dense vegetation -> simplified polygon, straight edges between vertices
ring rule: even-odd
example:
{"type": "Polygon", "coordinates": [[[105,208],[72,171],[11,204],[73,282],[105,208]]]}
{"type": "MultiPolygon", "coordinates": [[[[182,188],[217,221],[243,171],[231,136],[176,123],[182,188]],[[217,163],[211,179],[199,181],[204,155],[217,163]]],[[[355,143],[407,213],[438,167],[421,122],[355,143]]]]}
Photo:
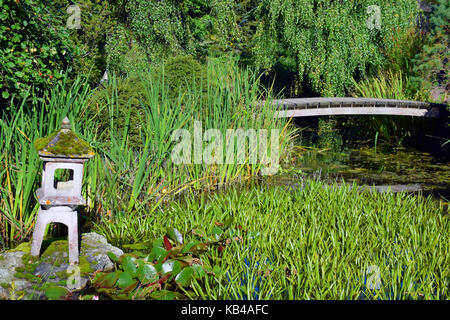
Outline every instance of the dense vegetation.
{"type": "Polygon", "coordinates": [[[416,24],[420,13],[416,0],[337,2],[312,0],[288,1],[216,0],[212,1],[196,0],[173,1],[137,0],[126,1],[82,0],[74,2],[79,8],[81,22],[79,28],[66,26],[74,19],[74,11],[67,10],[68,1],[58,0],[51,6],[44,0],[29,0],[23,1],[3,0],[2,5],[2,81],[2,95],[5,99],[29,85],[51,84],[61,71],[70,66],[73,74],[90,72],[91,82],[97,84],[106,69],[125,75],[138,71],[148,70],[150,65],[158,65],[165,59],[179,55],[191,55],[204,62],[207,56],[229,54],[237,57],[241,64],[254,67],[272,77],[277,77],[278,86],[287,84],[290,94],[314,93],[321,95],[344,95],[353,89],[353,78],[358,80],[377,75],[381,69],[388,67],[408,78],[413,77],[414,87],[410,98],[426,83],[433,86],[438,82],[446,86],[448,47],[448,8],[445,0],[433,1],[434,9],[421,20],[429,19],[428,31],[418,30],[416,24]],[[379,12],[372,7],[378,6],[379,12]]]}
{"type": "MultiPolygon", "coordinates": [[[[275,96],[357,96],[444,102],[448,88],[448,0],[427,1],[431,9],[422,13],[415,0],[386,1],[264,0],[76,0],[0,0],[0,252],[30,239],[39,205],[34,194],[41,182],[41,163],[32,143],[58,129],[63,118],[68,115],[74,131],[93,146],[97,155],[86,164],[83,193],[89,204],[80,211],[82,228],[100,232],[115,244],[129,248],[129,255],[115,259],[117,271],[92,278],[93,290],[104,297],[138,298],[265,299],[357,299],[361,298],[448,299],[448,252],[449,225],[443,204],[421,196],[365,193],[346,186],[332,188],[319,181],[302,181],[301,189],[289,192],[281,188],[256,187],[223,193],[221,189],[262,175],[266,165],[252,162],[248,151],[240,163],[176,163],[171,155],[178,141],[172,137],[177,128],[193,132],[199,120],[203,130],[216,129],[225,137],[228,129],[274,129],[280,132],[280,162],[290,161],[298,128],[285,121],[275,120],[270,101],[275,96]],[[183,265],[169,276],[161,273],[161,254],[169,254],[174,247],[183,251],[184,259],[200,259],[202,268],[183,265]],[[163,237],[169,226],[182,231],[187,242],[193,241],[203,249],[197,251],[163,237]],[[367,291],[365,273],[370,266],[378,266],[382,275],[381,289],[367,291]],[[154,293],[138,290],[152,281],[168,281],[154,293]],[[268,101],[255,116],[257,101],[268,101]],[[117,278],[127,272],[127,286],[117,278]],[[436,88],[444,93],[438,96],[432,94],[436,88]],[[204,193],[219,190],[215,195],[204,193]]],[[[360,131],[363,138],[402,143],[421,123],[415,120],[373,116],[366,121],[352,118],[344,126],[360,131]]],[[[318,148],[339,152],[344,142],[331,119],[318,120],[318,148]]],[[[221,154],[211,139],[205,138],[208,153],[221,154]]]]}

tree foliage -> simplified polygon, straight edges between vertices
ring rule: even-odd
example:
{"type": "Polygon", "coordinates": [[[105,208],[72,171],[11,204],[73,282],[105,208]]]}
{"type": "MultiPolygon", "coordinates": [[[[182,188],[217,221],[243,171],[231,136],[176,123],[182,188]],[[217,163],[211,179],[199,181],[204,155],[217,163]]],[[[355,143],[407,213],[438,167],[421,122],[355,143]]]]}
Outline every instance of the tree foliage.
{"type": "Polygon", "coordinates": [[[0,83],[1,99],[7,99],[14,94],[24,94],[31,84],[41,88],[51,84],[60,77],[60,70],[68,66],[75,49],[70,40],[69,33],[62,15],[56,10],[51,1],[43,0],[0,0],[0,83]]]}
{"type": "Polygon", "coordinates": [[[448,0],[436,0],[431,3],[432,10],[428,15],[431,30],[426,38],[425,44],[420,52],[416,56],[414,60],[414,70],[415,79],[419,81],[421,85],[428,89],[440,86],[444,88],[448,91],[450,85],[448,79],[449,70],[448,63],[450,57],[449,50],[450,28],[449,30],[450,10],[448,0]]]}
{"type": "Polygon", "coordinates": [[[274,67],[278,63],[292,70],[297,70],[300,82],[305,81],[319,94],[332,96],[344,94],[347,88],[351,87],[351,79],[355,76],[363,76],[380,68],[386,60],[384,54],[392,45],[392,39],[406,32],[414,24],[418,9],[416,0],[400,0],[395,2],[382,0],[372,1],[365,1],[283,0],[276,0],[272,1],[264,0],[258,6],[256,18],[259,22],[254,38],[254,46],[253,51],[256,65],[262,68],[269,69],[274,67]],[[373,16],[375,12],[370,13],[369,6],[378,6],[381,14],[379,27],[371,27],[370,20],[378,18],[373,16]]]}

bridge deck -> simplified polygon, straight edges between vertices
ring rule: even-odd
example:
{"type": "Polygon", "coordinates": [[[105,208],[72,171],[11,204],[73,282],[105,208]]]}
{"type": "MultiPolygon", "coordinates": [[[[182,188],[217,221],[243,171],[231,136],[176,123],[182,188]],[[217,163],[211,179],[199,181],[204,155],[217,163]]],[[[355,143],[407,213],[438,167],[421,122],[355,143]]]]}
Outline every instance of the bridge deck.
{"type": "Polygon", "coordinates": [[[437,118],[443,116],[447,111],[446,105],[417,101],[365,98],[354,98],[345,97],[341,98],[298,98],[277,100],[273,100],[273,104],[281,109],[277,114],[278,118],[291,117],[303,117],[314,116],[337,115],[399,115],[437,118]]]}

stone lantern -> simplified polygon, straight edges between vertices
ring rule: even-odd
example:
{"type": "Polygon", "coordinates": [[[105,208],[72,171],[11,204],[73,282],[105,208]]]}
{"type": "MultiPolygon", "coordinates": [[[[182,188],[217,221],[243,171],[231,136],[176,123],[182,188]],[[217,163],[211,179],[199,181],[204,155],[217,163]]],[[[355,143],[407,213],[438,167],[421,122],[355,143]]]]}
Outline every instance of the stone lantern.
{"type": "Polygon", "coordinates": [[[31,247],[31,255],[38,256],[40,251],[46,225],[51,222],[64,223],[68,228],[68,237],[69,261],[71,264],[78,263],[78,221],[76,209],[78,205],[85,205],[86,201],[81,195],[83,171],[84,163],[94,156],[93,148],[85,141],[80,138],[71,131],[69,119],[66,117],[62,123],[61,129],[52,133],[46,137],[37,139],[34,144],[41,160],[43,160],[42,187],[37,190],[36,193],[40,206],[37,216],[31,247]],[[66,177],[69,176],[68,181],[56,181],[55,176],[55,170],[65,170],[66,177]]]}

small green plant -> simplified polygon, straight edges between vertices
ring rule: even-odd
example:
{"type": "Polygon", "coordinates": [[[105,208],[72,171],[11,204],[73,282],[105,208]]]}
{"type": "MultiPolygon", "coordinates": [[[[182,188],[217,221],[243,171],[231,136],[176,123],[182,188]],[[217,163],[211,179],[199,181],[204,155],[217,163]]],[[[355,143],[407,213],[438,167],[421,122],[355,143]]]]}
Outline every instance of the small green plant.
{"type": "Polygon", "coordinates": [[[201,255],[217,247],[220,252],[230,241],[227,230],[231,223],[230,219],[224,224],[218,222],[213,230],[214,237],[206,237],[191,230],[193,234],[197,235],[197,239],[185,240],[180,232],[174,228],[169,229],[166,235],[151,242],[139,243],[123,247],[136,250],[131,253],[125,254],[119,258],[112,253],[107,254],[116,264],[116,272],[101,272],[95,275],[92,283],[97,292],[105,295],[113,299],[184,299],[195,297],[194,292],[188,289],[194,281],[199,281],[207,274],[214,275],[214,272],[218,272],[217,268],[212,268],[202,263],[201,255]]]}

